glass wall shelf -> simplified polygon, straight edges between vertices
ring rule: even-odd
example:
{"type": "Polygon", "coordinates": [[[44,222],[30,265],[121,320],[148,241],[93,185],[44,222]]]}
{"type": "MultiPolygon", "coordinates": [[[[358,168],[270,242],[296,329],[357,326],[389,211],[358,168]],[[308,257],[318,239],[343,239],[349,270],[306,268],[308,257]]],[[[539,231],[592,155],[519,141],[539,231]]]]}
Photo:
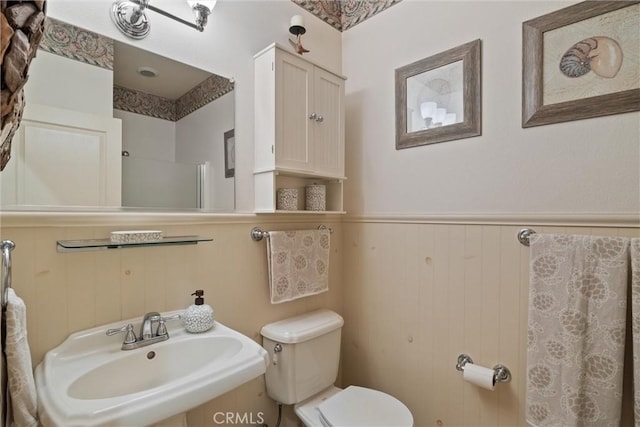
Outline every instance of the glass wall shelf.
{"type": "Polygon", "coordinates": [[[202,236],[170,236],[164,237],[160,240],[135,243],[115,243],[108,239],[95,239],[73,240],[61,240],[57,241],[57,252],[74,252],[96,250],[115,249],[141,247],[156,246],[181,245],[189,245],[196,244],[200,242],[208,242],[213,240],[213,238],[203,237],[202,236]]]}

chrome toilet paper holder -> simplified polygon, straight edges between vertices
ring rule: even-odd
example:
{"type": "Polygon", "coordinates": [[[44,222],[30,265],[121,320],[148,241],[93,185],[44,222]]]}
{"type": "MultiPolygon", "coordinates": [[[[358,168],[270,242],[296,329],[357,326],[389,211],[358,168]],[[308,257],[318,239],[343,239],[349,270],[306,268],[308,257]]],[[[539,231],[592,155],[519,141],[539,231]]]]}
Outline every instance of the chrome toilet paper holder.
{"type": "MultiPolygon", "coordinates": [[[[501,364],[497,364],[493,367],[494,375],[494,383],[509,383],[511,380],[511,374],[509,369],[505,366],[501,364]]],[[[465,354],[460,354],[457,359],[456,370],[463,372],[466,364],[469,363],[473,364],[474,363],[472,359],[469,355],[465,354]]]]}

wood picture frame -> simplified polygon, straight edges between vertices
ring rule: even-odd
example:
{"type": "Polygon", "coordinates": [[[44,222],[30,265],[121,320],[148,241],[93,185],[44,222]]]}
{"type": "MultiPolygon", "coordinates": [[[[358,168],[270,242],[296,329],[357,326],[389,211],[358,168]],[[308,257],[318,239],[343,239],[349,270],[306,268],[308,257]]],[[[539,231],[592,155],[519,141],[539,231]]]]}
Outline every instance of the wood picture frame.
{"type": "Polygon", "coordinates": [[[236,130],[232,129],[224,133],[224,146],[225,168],[225,178],[230,178],[234,177],[235,173],[235,131],[236,130]]]}
{"type": "MultiPolygon", "coordinates": [[[[630,1],[585,1],[536,18],[523,23],[522,108],[522,128],[623,113],[640,110],[640,88],[631,88],[624,90],[616,90],[615,76],[611,77],[616,49],[621,51],[619,71],[634,68],[624,74],[637,74],[637,53],[637,44],[638,0],[630,1]],[[594,68],[595,49],[604,49],[607,45],[611,46],[610,63],[597,74],[594,68]],[[621,40],[628,40],[629,47],[625,47],[621,40]],[[563,39],[568,41],[563,45],[557,42],[563,39]],[[580,67],[586,63],[590,71],[580,67]],[[628,18],[627,13],[635,14],[628,18]],[[580,90],[586,95],[580,96],[580,90]],[[581,78],[583,83],[577,83],[581,78]]],[[[626,82],[638,78],[624,79],[620,75],[618,87],[629,86],[626,82]]]]}
{"type": "Polygon", "coordinates": [[[402,67],[395,70],[396,150],[422,145],[431,144],[481,135],[481,40],[478,39],[402,67]],[[445,114],[454,115],[452,120],[437,118],[439,110],[445,110],[445,114]]]}

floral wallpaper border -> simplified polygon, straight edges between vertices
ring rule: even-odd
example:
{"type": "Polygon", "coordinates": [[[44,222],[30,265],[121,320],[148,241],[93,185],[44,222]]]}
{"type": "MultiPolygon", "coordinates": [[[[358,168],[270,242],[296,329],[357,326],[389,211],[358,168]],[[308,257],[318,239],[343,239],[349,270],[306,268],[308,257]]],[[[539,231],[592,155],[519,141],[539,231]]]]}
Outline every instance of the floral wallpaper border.
{"type": "Polygon", "coordinates": [[[39,48],[45,51],[74,60],[82,62],[110,70],[113,70],[114,56],[114,44],[112,39],[74,26],[57,20],[52,18],[47,18],[45,25],[45,31],[41,42],[39,48]]]}
{"type": "Polygon", "coordinates": [[[401,0],[318,0],[291,0],[295,3],[330,25],[340,31],[345,31],[401,1],[401,0]]]}
{"type": "Polygon", "coordinates": [[[234,90],[234,82],[221,76],[214,74],[184,94],[175,101],[176,105],[176,121],[186,116],[207,104],[224,95],[234,90]]]}
{"type": "Polygon", "coordinates": [[[116,109],[144,115],[164,120],[175,121],[176,114],[175,109],[175,104],[172,100],[143,92],[126,88],[121,86],[114,85],[113,90],[113,108],[116,109]]]}
{"type": "Polygon", "coordinates": [[[171,121],[177,121],[216,99],[234,90],[234,83],[224,77],[213,75],[187,92],[175,101],[166,98],[119,86],[114,86],[113,99],[113,108],[134,113],[171,121]]]}

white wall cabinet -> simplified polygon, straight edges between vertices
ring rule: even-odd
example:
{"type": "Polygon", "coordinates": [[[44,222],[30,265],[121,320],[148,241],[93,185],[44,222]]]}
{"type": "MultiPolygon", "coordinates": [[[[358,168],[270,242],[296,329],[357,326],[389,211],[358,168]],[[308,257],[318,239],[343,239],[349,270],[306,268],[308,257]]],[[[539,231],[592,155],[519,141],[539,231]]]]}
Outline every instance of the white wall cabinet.
{"type": "Polygon", "coordinates": [[[315,182],[327,184],[327,211],[342,211],[342,182],[344,178],[344,77],[340,76],[285,50],[276,43],[255,55],[255,210],[259,212],[276,212],[275,195],[278,188],[302,188],[299,192],[300,210],[304,210],[304,184],[315,182]]]}

